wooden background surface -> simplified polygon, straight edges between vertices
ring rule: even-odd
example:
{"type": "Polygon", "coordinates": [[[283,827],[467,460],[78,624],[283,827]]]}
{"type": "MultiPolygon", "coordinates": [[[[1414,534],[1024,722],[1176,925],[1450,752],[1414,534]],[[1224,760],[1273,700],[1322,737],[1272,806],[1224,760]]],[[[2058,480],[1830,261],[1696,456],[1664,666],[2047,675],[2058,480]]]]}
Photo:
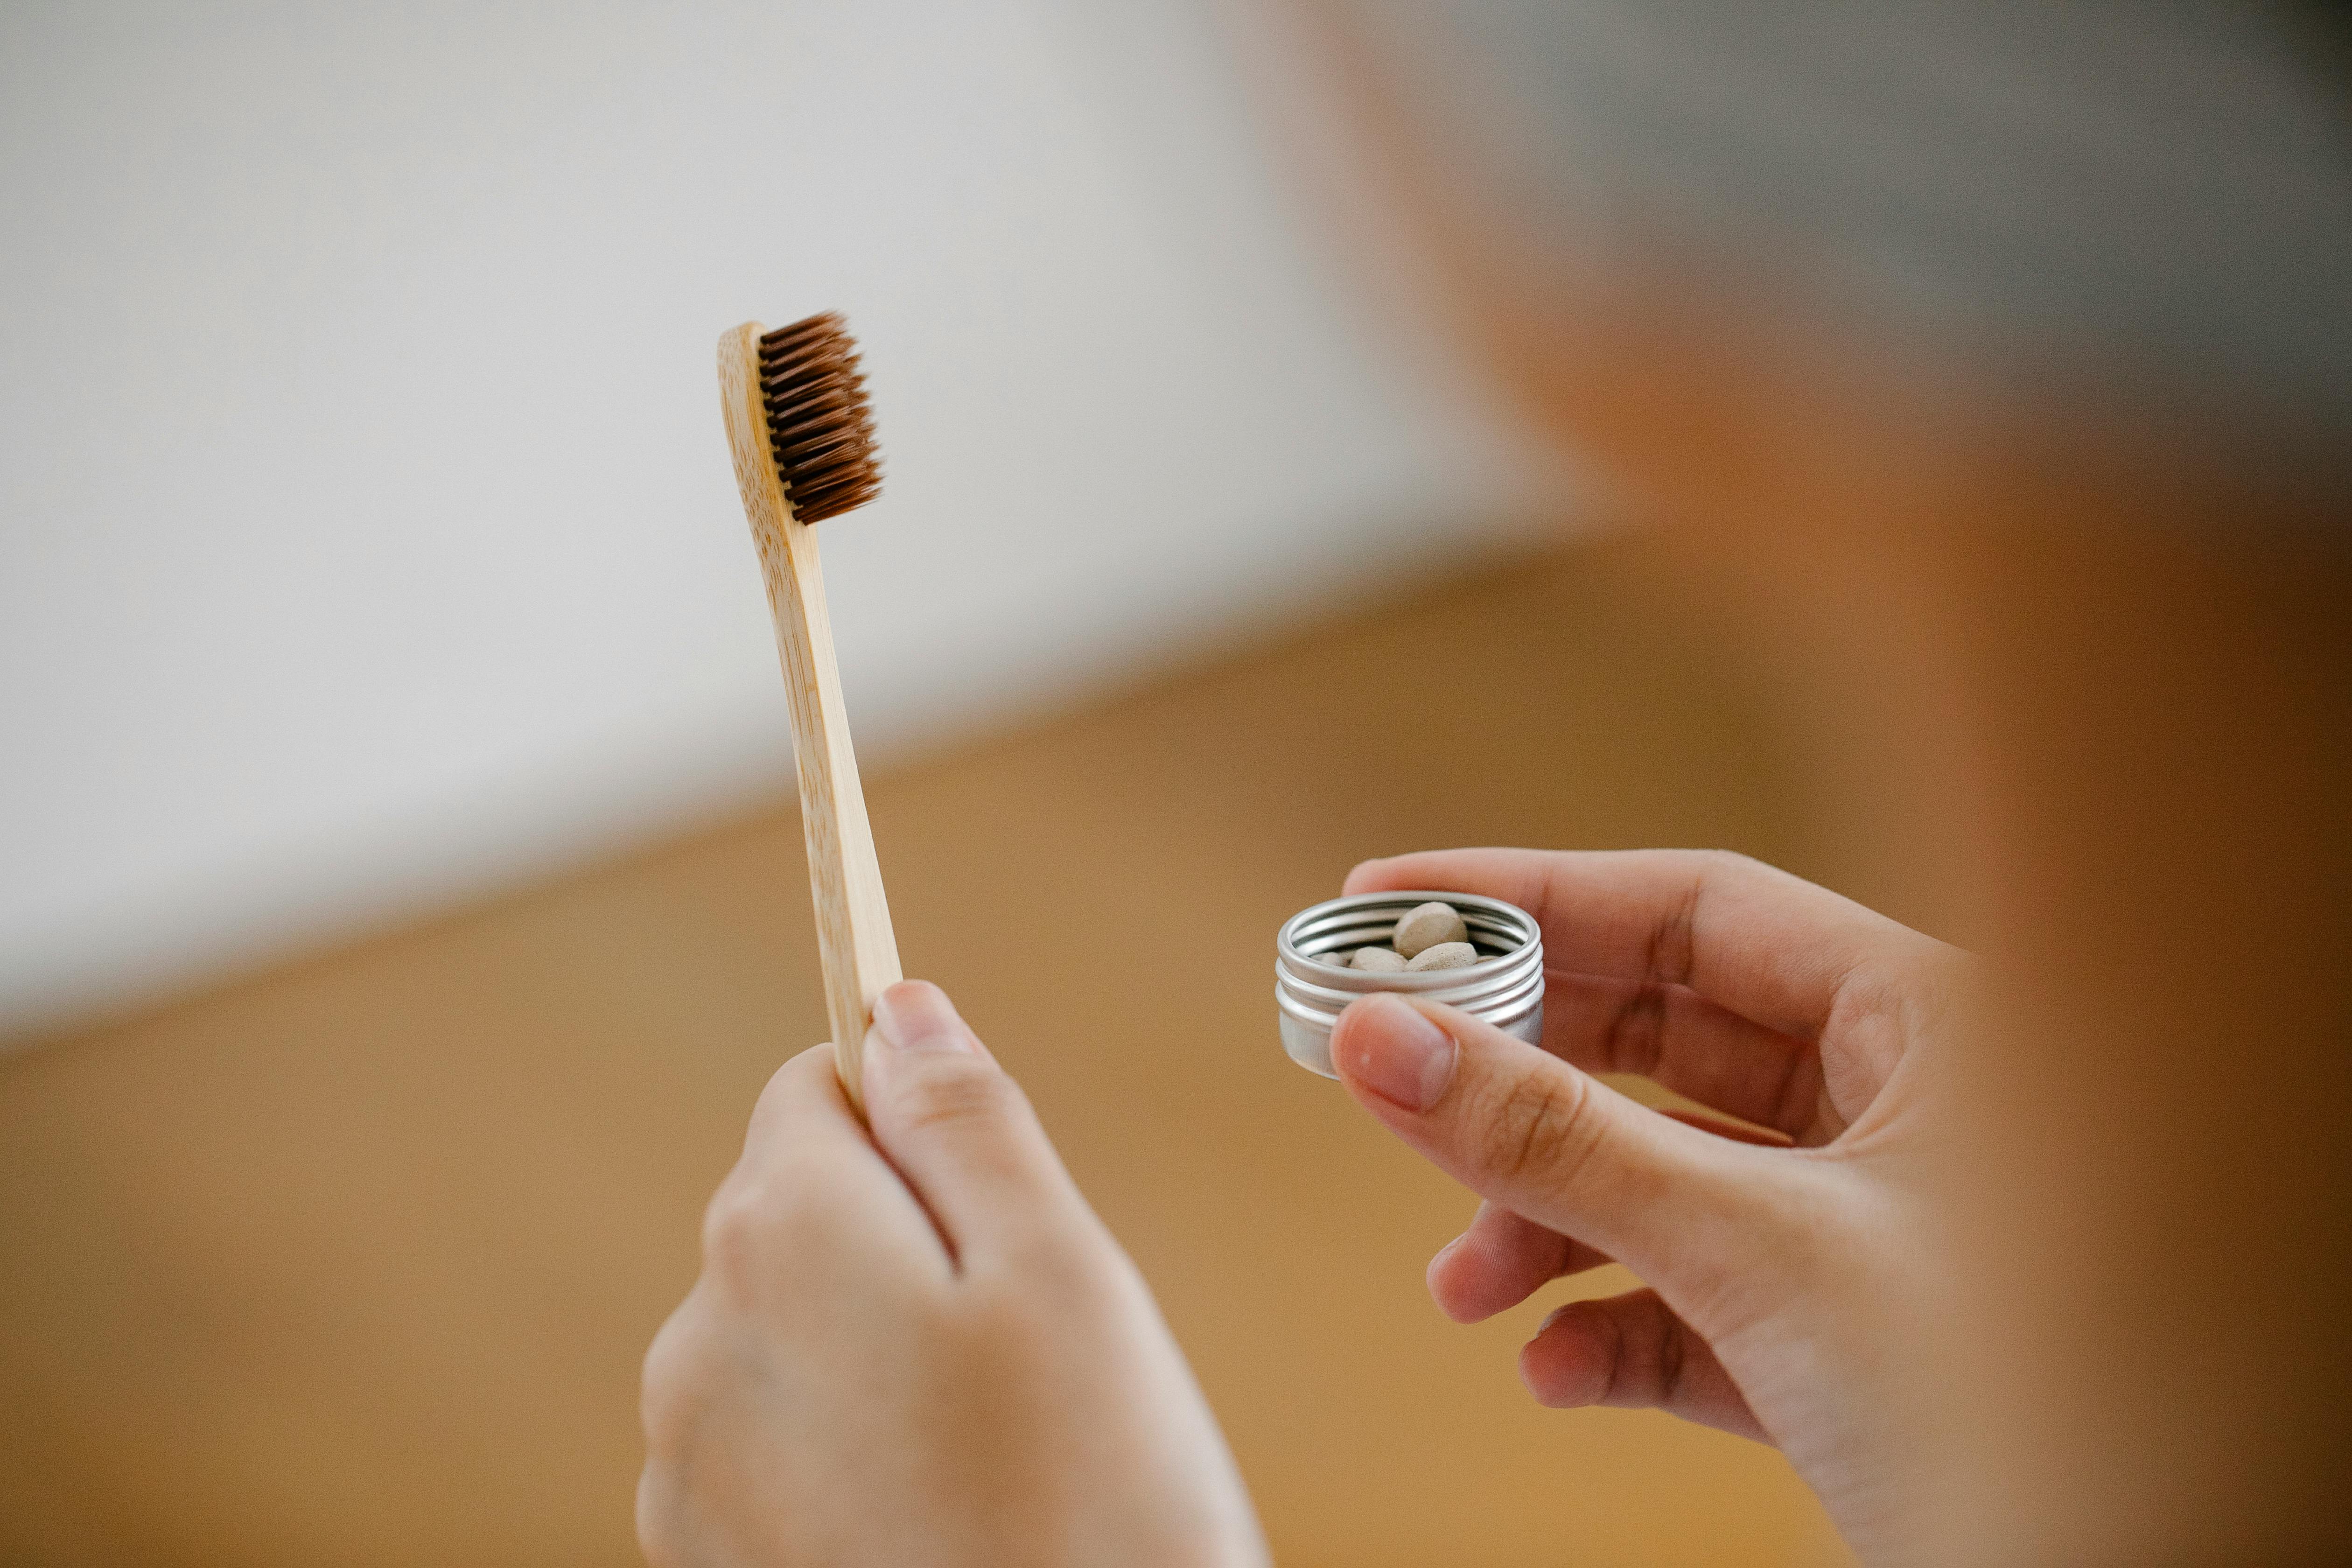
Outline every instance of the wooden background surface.
{"type": "MultiPolygon", "coordinates": [[[[1611,544],[1529,563],[1165,681],[1137,695],[871,781],[872,816],[908,972],[942,982],[1031,1092],[1081,1182],[1153,1282],[1228,1431],[1285,1564],[1839,1563],[1820,1514],[1774,1453],[1647,1413],[1540,1411],[1517,1384],[1515,1349],[1561,1292],[1475,1330],[1447,1324],[1423,1293],[1422,1267],[1474,1205],[1278,1051],[1270,994],[1272,932],[1364,856],[1448,843],[1727,845],[1820,875],[1766,701],[1627,547],[1611,544]],[[1444,679],[1414,679],[1431,645],[1450,650],[1444,679]]],[[[0,1061],[0,1562],[50,1564],[630,1564],[637,1357],[694,1273],[697,1217],[772,1065],[825,1030],[796,821],[775,809],[0,1061]]]]}

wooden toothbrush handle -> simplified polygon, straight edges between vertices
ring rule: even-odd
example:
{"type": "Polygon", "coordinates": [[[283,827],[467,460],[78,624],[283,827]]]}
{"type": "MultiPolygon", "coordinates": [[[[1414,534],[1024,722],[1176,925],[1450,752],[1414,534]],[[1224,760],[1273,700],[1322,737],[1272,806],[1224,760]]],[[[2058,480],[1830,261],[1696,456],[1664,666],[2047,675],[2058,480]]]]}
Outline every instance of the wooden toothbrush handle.
{"type": "Polygon", "coordinates": [[[798,776],[801,813],[836,1067],[850,1100],[862,1107],[861,1051],[876,996],[903,976],[855,759],[837,671],[814,529],[795,519],[778,477],[759,381],[760,324],[747,322],[720,339],[719,362],[728,434],[741,496],[762,568],[785,679],[798,776]]]}

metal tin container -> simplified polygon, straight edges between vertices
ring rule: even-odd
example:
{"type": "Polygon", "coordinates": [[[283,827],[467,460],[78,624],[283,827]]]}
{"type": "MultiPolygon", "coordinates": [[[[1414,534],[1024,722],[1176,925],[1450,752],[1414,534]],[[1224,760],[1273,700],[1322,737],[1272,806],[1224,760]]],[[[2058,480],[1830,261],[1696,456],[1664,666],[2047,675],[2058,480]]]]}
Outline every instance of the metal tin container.
{"type": "Polygon", "coordinates": [[[1343,897],[1313,906],[1287,921],[1277,933],[1276,996],[1281,1040],[1287,1054],[1303,1068],[1327,1077],[1336,1077],[1329,1057],[1330,1034],[1339,1013],[1360,995],[1384,992],[1418,995],[1461,1009],[1531,1044],[1540,1044],[1545,979],[1540,930],[1533,918],[1516,906],[1487,897],[1443,891],[1396,891],[1343,897]],[[1469,966],[1421,973],[1366,971],[1340,966],[1331,956],[1391,941],[1397,921],[1412,909],[1432,900],[1445,902],[1460,912],[1482,957],[1469,966]]]}

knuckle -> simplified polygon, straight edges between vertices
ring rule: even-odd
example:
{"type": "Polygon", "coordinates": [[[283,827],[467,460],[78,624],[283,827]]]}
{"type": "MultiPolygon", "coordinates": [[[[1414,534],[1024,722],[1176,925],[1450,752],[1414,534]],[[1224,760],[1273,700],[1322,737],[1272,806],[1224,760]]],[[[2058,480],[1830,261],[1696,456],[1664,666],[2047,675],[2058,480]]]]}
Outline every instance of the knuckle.
{"type": "Polygon", "coordinates": [[[740,1276],[754,1268],[765,1244],[764,1230],[769,1222],[770,1199],[760,1185],[736,1173],[723,1181],[706,1207],[701,1230],[702,1251],[706,1270],[722,1276],[740,1276]]]}
{"type": "Polygon", "coordinates": [[[709,1381],[704,1373],[708,1361],[691,1299],[658,1331],[645,1356],[641,1372],[640,1416],[649,1457],[670,1458],[685,1454],[699,1423],[709,1381]]]}
{"type": "Polygon", "coordinates": [[[1681,897],[1672,908],[1660,912],[1649,934],[1643,979],[1653,985],[1680,985],[1689,983],[1696,961],[1697,912],[1703,894],[1711,879],[1719,879],[1728,868],[1716,858],[1728,856],[1730,851],[1696,851],[1699,859],[1681,897]]]}
{"type": "Polygon", "coordinates": [[[1026,1100],[1010,1077],[975,1058],[929,1063],[924,1071],[908,1075],[894,1093],[900,1123],[909,1132],[920,1132],[937,1127],[996,1124],[1014,1121],[1026,1112],[1026,1100]]]}
{"type": "Polygon", "coordinates": [[[1508,1180],[1538,1183],[1551,1188],[1572,1186],[1591,1147],[1592,1136],[1585,1080],[1571,1073],[1530,1072],[1500,1088],[1485,1120],[1486,1164],[1495,1173],[1508,1180]]]}
{"type": "Polygon", "coordinates": [[[1602,1314],[1612,1330],[1613,1351],[1609,1384],[1608,1403],[1629,1406],[1651,1406],[1667,1403],[1679,1379],[1678,1357],[1656,1314],[1630,1310],[1602,1314]]]}
{"type": "Polygon", "coordinates": [[[704,1271],[729,1301],[739,1304],[758,1300],[784,1261],[822,1241],[823,1205],[803,1201],[803,1185],[779,1173],[751,1176],[739,1171],[722,1182],[705,1211],[701,1235],[704,1271]]]}
{"type": "Polygon", "coordinates": [[[1653,1073],[1663,1055],[1669,990],[1654,981],[1638,984],[1612,1012],[1601,1044],[1601,1058],[1612,1070],[1641,1074],[1653,1073]]]}
{"type": "Polygon", "coordinates": [[[1622,1322],[1601,1301],[1576,1302],[1569,1309],[1587,1330],[1594,1346],[1595,1358],[1601,1373],[1599,1404],[1620,1404],[1628,1380],[1630,1360],[1622,1322]]]}
{"type": "Polygon", "coordinates": [[[1690,1368],[1689,1342],[1686,1334],[1663,1306],[1654,1306],[1648,1315],[1647,1330],[1654,1346],[1647,1358],[1656,1399],[1660,1404],[1672,1406],[1681,1402],[1686,1392],[1686,1377],[1690,1368]]]}

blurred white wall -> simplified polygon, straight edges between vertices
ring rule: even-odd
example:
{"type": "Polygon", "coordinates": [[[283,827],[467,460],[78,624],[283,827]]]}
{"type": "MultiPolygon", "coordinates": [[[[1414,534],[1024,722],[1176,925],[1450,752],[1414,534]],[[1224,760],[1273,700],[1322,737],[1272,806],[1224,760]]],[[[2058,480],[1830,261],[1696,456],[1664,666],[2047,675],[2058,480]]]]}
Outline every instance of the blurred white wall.
{"type": "Polygon", "coordinates": [[[912,5],[30,5],[0,12],[0,1034],[20,1035],[522,875],[781,786],[790,753],[766,615],[723,448],[712,344],[734,321],[844,308],[865,345],[887,471],[884,499],[824,531],[845,681],[864,749],[882,761],[1103,688],[1238,631],[1460,558],[1524,515],[1522,479],[1474,421],[1368,335],[1257,132],[1215,29],[1190,0],[965,0],[912,5]]]}

